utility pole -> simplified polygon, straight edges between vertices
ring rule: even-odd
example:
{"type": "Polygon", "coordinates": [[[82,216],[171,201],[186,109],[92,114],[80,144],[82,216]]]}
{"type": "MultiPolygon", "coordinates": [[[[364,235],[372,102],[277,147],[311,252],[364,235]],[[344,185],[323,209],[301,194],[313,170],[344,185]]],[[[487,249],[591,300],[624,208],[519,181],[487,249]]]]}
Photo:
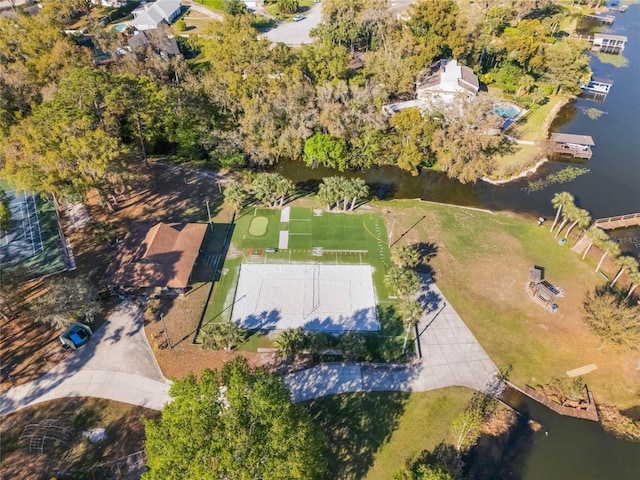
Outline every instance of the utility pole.
{"type": "Polygon", "coordinates": [[[205,200],[206,205],[208,214],[208,221],[209,225],[211,228],[212,231],[213,229],[212,223],[210,210],[209,203],[209,199],[205,200]]]}
{"type": "Polygon", "coordinates": [[[172,348],[166,325],[164,318],[164,314],[162,312],[160,315],[162,322],[166,340],[168,345],[171,350],[172,348]]]}

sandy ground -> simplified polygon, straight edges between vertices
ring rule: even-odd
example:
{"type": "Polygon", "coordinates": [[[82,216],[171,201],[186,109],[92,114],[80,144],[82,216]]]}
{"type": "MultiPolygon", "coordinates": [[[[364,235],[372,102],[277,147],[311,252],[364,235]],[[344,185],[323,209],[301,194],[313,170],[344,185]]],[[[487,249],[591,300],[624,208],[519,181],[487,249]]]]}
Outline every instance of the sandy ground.
{"type": "Polygon", "coordinates": [[[241,268],[232,316],[232,320],[241,324],[244,328],[283,329],[302,327],[308,330],[323,331],[343,331],[347,330],[376,331],[380,329],[375,310],[376,301],[373,287],[371,266],[366,265],[276,265],[244,264],[241,268]]]}

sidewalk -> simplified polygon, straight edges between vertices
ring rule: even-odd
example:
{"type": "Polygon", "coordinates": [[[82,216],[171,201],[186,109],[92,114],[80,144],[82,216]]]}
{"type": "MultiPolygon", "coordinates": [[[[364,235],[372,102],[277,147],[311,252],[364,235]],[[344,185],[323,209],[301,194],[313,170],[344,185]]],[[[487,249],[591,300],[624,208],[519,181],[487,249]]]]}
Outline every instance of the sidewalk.
{"type": "Polygon", "coordinates": [[[419,341],[423,357],[408,365],[350,364],[325,364],[285,376],[285,381],[289,388],[294,402],[300,402],[328,395],[365,391],[398,391],[419,392],[433,390],[450,386],[463,386],[480,391],[486,391],[493,386],[493,380],[498,372],[497,368],[459,316],[429,277],[423,276],[423,289],[418,295],[419,301],[425,305],[425,312],[418,325],[419,341]]]}
{"type": "MultiPolygon", "coordinates": [[[[498,370],[459,316],[429,277],[423,277],[423,289],[418,295],[418,300],[426,307],[417,329],[422,357],[409,364],[377,364],[355,363],[326,364],[284,376],[293,401],[298,402],[340,393],[367,391],[396,391],[419,392],[451,386],[463,386],[484,392],[491,387],[498,370]]],[[[0,396],[0,417],[46,400],[74,396],[89,396],[105,398],[159,410],[169,400],[168,391],[171,383],[163,377],[144,333],[141,307],[130,301],[126,301],[118,307],[87,345],[64,360],[51,371],[39,379],[11,389],[0,396]]]]}

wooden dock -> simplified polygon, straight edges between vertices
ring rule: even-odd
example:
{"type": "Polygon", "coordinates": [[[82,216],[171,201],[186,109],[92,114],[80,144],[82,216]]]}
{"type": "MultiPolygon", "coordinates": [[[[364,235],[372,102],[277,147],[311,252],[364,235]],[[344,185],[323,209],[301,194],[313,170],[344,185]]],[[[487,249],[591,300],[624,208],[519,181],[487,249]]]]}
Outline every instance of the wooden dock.
{"type": "Polygon", "coordinates": [[[611,15],[589,14],[584,14],[583,17],[590,20],[596,21],[602,24],[611,25],[613,24],[615,20],[615,16],[611,15]]]}
{"type": "Polygon", "coordinates": [[[584,404],[580,404],[576,403],[570,406],[566,405],[562,405],[552,400],[538,392],[527,384],[520,390],[526,395],[561,415],[567,416],[599,422],[599,418],[594,400],[588,389],[586,391],[588,403],[584,404]]]}
{"type": "Polygon", "coordinates": [[[618,216],[598,219],[594,222],[593,226],[605,230],[611,230],[619,228],[629,227],[636,226],[640,226],[640,213],[635,213],[633,214],[629,214],[618,216]]]}

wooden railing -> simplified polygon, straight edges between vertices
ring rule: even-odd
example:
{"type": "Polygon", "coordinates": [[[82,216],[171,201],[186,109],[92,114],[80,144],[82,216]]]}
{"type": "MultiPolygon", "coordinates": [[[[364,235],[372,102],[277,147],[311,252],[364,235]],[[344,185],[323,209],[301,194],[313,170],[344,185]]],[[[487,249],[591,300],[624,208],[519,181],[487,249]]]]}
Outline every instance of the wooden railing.
{"type": "Polygon", "coordinates": [[[640,213],[636,213],[632,214],[628,214],[624,215],[598,219],[594,222],[594,226],[605,230],[618,228],[623,227],[631,226],[640,225],[640,213]]]}

